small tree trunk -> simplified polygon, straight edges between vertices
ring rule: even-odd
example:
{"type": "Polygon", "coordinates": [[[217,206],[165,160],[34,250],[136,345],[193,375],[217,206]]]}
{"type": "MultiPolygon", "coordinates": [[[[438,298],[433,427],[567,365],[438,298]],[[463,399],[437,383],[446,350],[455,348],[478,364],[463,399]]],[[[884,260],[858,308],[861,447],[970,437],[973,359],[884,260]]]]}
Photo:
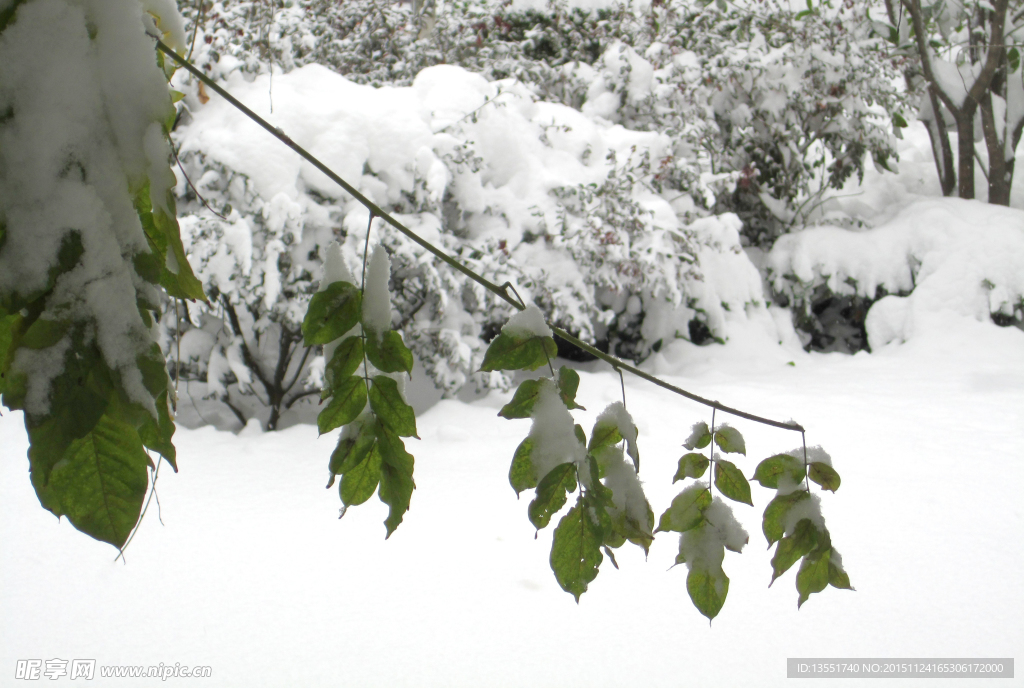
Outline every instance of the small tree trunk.
{"type": "Polygon", "coordinates": [[[975,199],[974,171],[975,158],[974,132],[974,116],[978,105],[966,99],[962,107],[955,114],[958,137],[958,196],[963,199],[975,199]]]}
{"type": "Polygon", "coordinates": [[[952,151],[940,100],[935,92],[934,87],[929,85],[927,89],[933,115],[933,119],[924,122],[930,138],[932,152],[943,195],[950,196],[957,187],[956,180],[957,178],[952,151]]]}
{"type": "MultiPolygon", "coordinates": [[[[1006,161],[1004,140],[1000,139],[997,131],[991,96],[989,92],[980,103],[983,131],[989,158],[988,189],[988,203],[1008,206],[1010,199],[1010,184],[1012,180],[1012,167],[1007,167],[1010,161],[1006,161]]],[[[1009,132],[1004,132],[1004,136],[1009,132]]]]}

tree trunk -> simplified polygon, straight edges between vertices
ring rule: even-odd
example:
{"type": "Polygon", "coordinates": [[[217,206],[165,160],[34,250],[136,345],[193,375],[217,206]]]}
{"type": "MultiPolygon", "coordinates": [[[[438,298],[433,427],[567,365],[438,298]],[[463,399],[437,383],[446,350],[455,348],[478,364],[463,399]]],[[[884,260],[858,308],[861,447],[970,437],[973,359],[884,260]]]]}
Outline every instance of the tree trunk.
{"type": "MultiPolygon", "coordinates": [[[[1012,161],[1006,161],[1004,140],[1000,139],[997,131],[992,102],[991,92],[982,99],[981,105],[982,126],[989,158],[988,187],[988,203],[1008,206],[1010,199],[1010,187],[1012,180],[1012,161]]],[[[1004,136],[1013,133],[1004,131],[1004,136]]]]}
{"type": "Polygon", "coordinates": [[[933,156],[943,195],[950,196],[957,187],[957,178],[952,151],[941,103],[932,85],[927,88],[933,115],[932,120],[925,122],[930,139],[933,156]]]}
{"type": "Polygon", "coordinates": [[[963,199],[975,199],[974,171],[975,157],[974,130],[974,117],[978,106],[968,98],[960,109],[954,113],[956,121],[958,140],[958,196],[963,199]]]}

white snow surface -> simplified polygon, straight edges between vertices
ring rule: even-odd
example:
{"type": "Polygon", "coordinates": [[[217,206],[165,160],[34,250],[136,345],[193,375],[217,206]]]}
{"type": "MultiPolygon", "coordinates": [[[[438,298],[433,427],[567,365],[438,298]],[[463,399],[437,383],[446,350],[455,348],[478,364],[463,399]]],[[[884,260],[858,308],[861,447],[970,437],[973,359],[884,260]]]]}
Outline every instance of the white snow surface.
{"type": "Polygon", "coordinates": [[[553,332],[546,322],[543,313],[536,305],[531,304],[521,311],[515,312],[502,327],[502,332],[513,338],[538,337],[553,337],[553,332]]]}
{"type": "Polygon", "coordinates": [[[378,244],[373,250],[366,269],[366,281],[362,303],[362,322],[367,330],[378,334],[391,330],[392,314],[389,286],[391,263],[386,249],[378,244]]]}

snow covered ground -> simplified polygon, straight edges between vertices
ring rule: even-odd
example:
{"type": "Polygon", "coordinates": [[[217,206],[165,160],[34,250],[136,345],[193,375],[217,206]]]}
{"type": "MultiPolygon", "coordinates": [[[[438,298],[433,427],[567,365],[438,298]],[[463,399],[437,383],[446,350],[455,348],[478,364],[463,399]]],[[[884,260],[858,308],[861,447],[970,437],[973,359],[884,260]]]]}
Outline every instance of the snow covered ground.
{"type": "MultiPolygon", "coordinates": [[[[684,388],[767,415],[798,419],[831,454],[844,482],[837,495],[824,495],[823,511],[857,592],[828,589],[797,610],[792,570],[769,590],[770,568],[758,521],[770,492],[754,486],[755,509],[736,507],[752,541],[743,554],[728,554],[724,567],[733,580],[725,608],[710,628],[686,596],[684,567],[668,571],[676,549],[676,536],[660,534],[646,563],[636,548],[621,551],[618,572],[608,562],[578,606],[558,587],[547,565],[550,529],[534,540],[524,500],[517,501],[506,480],[508,462],[529,424],[495,417],[505,397],[494,393],[473,403],[442,401],[418,419],[422,441],[412,443],[418,488],[405,522],[388,542],[383,540],[385,508],[374,499],[337,520],[338,494],[323,489],[333,437],[316,438],[315,427],[299,425],[275,434],[179,429],[180,474],[162,473],[159,482],[160,511],[153,504],[122,565],[111,548],[88,539],[40,509],[28,481],[21,414],[7,413],[0,421],[3,555],[0,570],[0,685],[23,685],[12,678],[16,659],[93,658],[101,665],[211,665],[215,686],[768,686],[785,684],[786,657],[1013,657],[1024,644],[1020,488],[1024,475],[1024,332],[950,315],[945,329],[869,355],[810,354],[779,348],[755,357],[740,338],[724,347],[675,346],[651,367],[684,388]]],[[[657,514],[675,494],[670,482],[689,424],[708,416],[701,408],[637,380],[627,380],[627,402],[640,430],[643,478],[657,514]]],[[[751,453],[740,465],[749,473],[760,458],[799,444],[794,434],[738,421],[751,453]]],[[[619,394],[617,375],[584,372],[578,399],[592,411],[577,416],[585,427],[619,394]]],[[[110,679],[105,685],[164,685],[154,680],[110,679]]]]}

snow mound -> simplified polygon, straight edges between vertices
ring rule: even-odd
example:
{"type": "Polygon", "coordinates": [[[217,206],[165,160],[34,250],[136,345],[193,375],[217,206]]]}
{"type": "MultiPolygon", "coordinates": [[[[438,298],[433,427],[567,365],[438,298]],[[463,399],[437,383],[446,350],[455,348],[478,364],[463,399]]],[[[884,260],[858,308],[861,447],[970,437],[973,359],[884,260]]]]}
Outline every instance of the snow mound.
{"type": "Polygon", "coordinates": [[[905,342],[929,328],[929,323],[949,322],[948,314],[984,322],[1000,316],[1020,321],[1024,312],[1024,211],[972,201],[948,198],[913,201],[881,226],[861,232],[830,227],[817,227],[779,238],[766,260],[770,283],[777,292],[800,301],[822,284],[836,295],[854,295],[876,300],[866,316],[866,326],[869,344],[874,351],[892,342],[905,342]]]}

